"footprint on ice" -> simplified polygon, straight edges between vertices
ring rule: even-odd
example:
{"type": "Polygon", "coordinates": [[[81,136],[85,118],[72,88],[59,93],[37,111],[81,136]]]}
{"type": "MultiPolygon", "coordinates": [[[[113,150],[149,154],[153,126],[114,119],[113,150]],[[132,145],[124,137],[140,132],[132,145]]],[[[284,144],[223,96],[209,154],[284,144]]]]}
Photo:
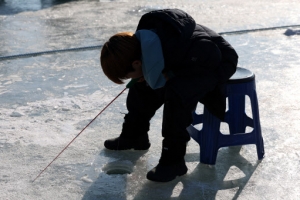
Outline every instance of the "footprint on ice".
{"type": "Polygon", "coordinates": [[[54,121],[54,120],[50,118],[44,121],[46,122],[46,123],[54,121]]]}
{"type": "Polygon", "coordinates": [[[17,112],[12,112],[10,116],[11,117],[19,117],[23,116],[21,113],[17,112]]]}

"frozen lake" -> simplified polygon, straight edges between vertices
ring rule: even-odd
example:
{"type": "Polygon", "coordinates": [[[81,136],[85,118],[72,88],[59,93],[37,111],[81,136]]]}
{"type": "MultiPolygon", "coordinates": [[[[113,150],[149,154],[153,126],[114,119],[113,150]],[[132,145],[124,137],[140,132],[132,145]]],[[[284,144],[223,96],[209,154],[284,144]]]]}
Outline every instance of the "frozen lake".
{"type": "Polygon", "coordinates": [[[252,70],[256,75],[256,81],[260,111],[260,117],[266,152],[265,157],[260,163],[257,158],[255,145],[220,149],[215,167],[199,163],[199,145],[191,140],[188,145],[186,159],[189,170],[188,174],[168,183],[154,183],[146,179],[146,173],[156,165],[160,156],[161,144],[161,108],[152,120],[149,134],[152,145],[148,151],[130,151],[116,152],[106,150],[102,144],[105,140],[119,135],[126,107],[125,108],[126,93],[121,96],[88,128],[75,141],[33,184],[32,181],[38,174],[80,131],[93,118],[118,94],[123,90],[124,86],[114,85],[104,76],[99,63],[100,48],[52,53],[31,57],[15,57],[8,59],[7,56],[38,52],[102,45],[113,33],[124,31],[134,31],[141,15],[149,11],[164,8],[179,8],[185,10],[199,23],[207,26],[220,33],[235,31],[294,25],[300,22],[300,5],[298,0],[256,0],[248,2],[233,0],[178,0],[174,1],[136,0],[113,1],[91,0],[82,1],[36,0],[0,0],[0,159],[0,199],[76,199],[141,200],[166,199],[300,199],[300,124],[299,76],[300,72],[300,26],[294,26],[254,32],[248,31],[238,34],[227,34],[223,35],[239,53],[239,66],[252,70]],[[111,174],[115,169],[130,172],[130,174],[111,174]]]}

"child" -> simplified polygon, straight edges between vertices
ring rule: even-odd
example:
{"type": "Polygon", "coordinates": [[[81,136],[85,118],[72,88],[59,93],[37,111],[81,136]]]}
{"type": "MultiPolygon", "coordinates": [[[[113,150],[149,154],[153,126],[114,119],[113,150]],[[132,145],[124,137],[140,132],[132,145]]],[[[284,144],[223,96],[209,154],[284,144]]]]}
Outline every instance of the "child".
{"type": "Polygon", "coordinates": [[[228,42],[218,34],[204,26],[196,24],[193,18],[183,11],[178,9],[164,9],[146,13],[140,20],[135,34],[125,32],[114,35],[104,45],[101,52],[101,66],[106,76],[115,83],[122,84],[123,80],[139,78],[139,81],[130,88],[127,99],[128,114],[125,115],[122,131],[119,137],[112,139],[106,140],[104,144],[107,149],[114,150],[124,150],[128,149],[143,150],[149,149],[150,145],[148,134],[151,119],[159,108],[164,104],[162,127],[162,134],[163,138],[161,155],[158,165],[147,173],[147,178],[152,181],[167,182],[187,173],[187,169],[184,158],[186,151],[186,144],[191,139],[186,129],[192,122],[192,113],[199,102],[203,103],[209,110],[213,114],[221,119],[225,118],[225,102],[224,89],[226,82],[235,72],[237,65],[238,55],[228,42]]]}

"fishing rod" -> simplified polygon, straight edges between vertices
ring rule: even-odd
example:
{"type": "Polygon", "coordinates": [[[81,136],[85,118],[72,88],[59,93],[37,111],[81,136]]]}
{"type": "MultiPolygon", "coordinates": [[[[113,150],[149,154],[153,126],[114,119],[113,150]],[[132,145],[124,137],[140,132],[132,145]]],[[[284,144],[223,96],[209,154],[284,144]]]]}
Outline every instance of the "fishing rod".
{"type": "Polygon", "coordinates": [[[85,126],[72,140],[68,143],[54,159],[42,170],[32,182],[33,182],[38,178],[39,178],[42,173],[59,157],[70,145],[88,126],[98,117],[101,113],[115,101],[126,89],[132,87],[135,83],[139,81],[140,78],[135,78],[137,79],[132,79],[120,93],[104,108],[85,126]]]}

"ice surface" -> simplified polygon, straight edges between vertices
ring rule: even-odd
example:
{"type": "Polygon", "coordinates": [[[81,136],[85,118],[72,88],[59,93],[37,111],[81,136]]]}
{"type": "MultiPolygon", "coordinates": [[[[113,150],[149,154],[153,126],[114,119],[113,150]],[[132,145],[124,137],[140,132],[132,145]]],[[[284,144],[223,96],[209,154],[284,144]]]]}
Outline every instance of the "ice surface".
{"type": "MultiPolygon", "coordinates": [[[[223,35],[236,49],[239,55],[239,65],[255,72],[260,111],[261,124],[265,145],[266,156],[261,162],[257,160],[255,145],[247,145],[242,147],[220,148],[216,166],[210,166],[199,163],[199,147],[196,142],[190,141],[187,150],[186,161],[189,169],[188,174],[168,183],[152,183],[145,178],[147,171],[156,165],[160,156],[161,134],[161,108],[151,122],[150,138],[152,145],[149,151],[128,151],[118,152],[106,150],[103,145],[105,139],[118,136],[126,109],[125,103],[127,91],[122,95],[93,123],[72,144],[34,183],[31,182],[38,174],[77,134],[92,119],[118,94],[122,91],[124,87],[112,84],[103,74],[99,65],[99,55],[100,49],[84,51],[67,52],[24,58],[0,60],[0,199],[106,199],[110,200],[127,199],[143,200],[166,199],[299,199],[300,193],[300,153],[299,128],[300,112],[299,87],[300,37],[298,33],[298,27],[240,34],[223,35]],[[121,174],[108,174],[107,170],[121,169],[121,174]],[[124,170],[132,172],[127,174],[124,170]]],[[[141,15],[149,11],[164,8],[180,8],[191,14],[198,22],[221,32],[299,24],[300,18],[299,14],[300,6],[298,0],[239,1],[235,0],[174,0],[161,1],[155,0],[135,0],[102,2],[98,0],[75,1],[60,0],[0,1],[0,57],[41,51],[100,45],[113,34],[120,31],[134,31],[141,15]]]]}

